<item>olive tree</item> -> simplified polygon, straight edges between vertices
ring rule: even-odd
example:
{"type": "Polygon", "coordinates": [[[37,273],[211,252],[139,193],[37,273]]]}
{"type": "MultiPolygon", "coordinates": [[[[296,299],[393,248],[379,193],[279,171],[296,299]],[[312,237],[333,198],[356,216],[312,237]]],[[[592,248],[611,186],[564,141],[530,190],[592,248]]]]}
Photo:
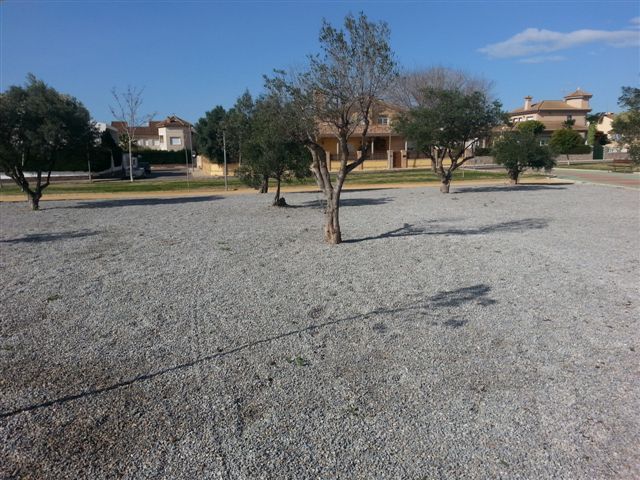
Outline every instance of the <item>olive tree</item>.
{"type": "Polygon", "coordinates": [[[478,91],[470,93],[453,89],[425,88],[419,105],[401,114],[395,126],[396,130],[415,143],[417,149],[425,154],[431,161],[432,170],[441,180],[440,192],[449,193],[452,176],[455,171],[475,155],[475,149],[481,139],[488,137],[492,128],[502,123],[504,118],[500,102],[490,101],[484,93],[478,91]]]}
{"type": "Polygon", "coordinates": [[[326,200],[324,232],[325,241],[332,244],[341,243],[342,237],[339,219],[340,197],[347,175],[370,157],[370,146],[367,137],[375,103],[387,89],[396,75],[396,65],[389,43],[390,31],[386,23],[371,21],[361,12],[357,17],[350,14],[345,17],[343,29],[337,29],[324,20],[319,37],[321,53],[309,57],[309,70],[299,76],[301,97],[306,100],[307,112],[313,112],[314,118],[334,134],[338,143],[339,167],[334,181],[330,176],[325,152],[320,153],[313,141],[306,143],[314,157],[311,168],[326,200]],[[349,141],[353,136],[359,140],[358,155],[356,159],[349,159],[349,141]]]}
{"type": "Polygon", "coordinates": [[[506,132],[494,142],[492,149],[492,153],[496,163],[504,166],[512,184],[517,184],[521,173],[528,169],[541,170],[539,169],[551,170],[555,165],[554,156],[548,147],[540,145],[539,139],[533,132],[528,129],[517,129],[513,131],[506,132]]]}
{"type": "Polygon", "coordinates": [[[97,131],[86,108],[74,97],[60,93],[29,73],[25,86],[12,86],[0,96],[0,165],[7,176],[11,178],[26,194],[32,210],[37,210],[44,190],[49,186],[51,175],[57,160],[69,155],[82,154],[95,147],[97,136],[97,131]],[[35,172],[35,180],[31,184],[24,172],[35,172]]]}
{"type": "Polygon", "coordinates": [[[269,179],[273,178],[276,183],[276,190],[272,206],[286,206],[286,201],[281,195],[281,183],[296,178],[303,178],[309,175],[310,156],[308,152],[300,142],[291,134],[289,120],[291,116],[291,105],[280,96],[272,94],[259,98],[255,105],[250,124],[251,135],[245,142],[245,162],[238,170],[238,175],[243,182],[255,188],[259,189],[261,193],[267,193],[269,179]]]}

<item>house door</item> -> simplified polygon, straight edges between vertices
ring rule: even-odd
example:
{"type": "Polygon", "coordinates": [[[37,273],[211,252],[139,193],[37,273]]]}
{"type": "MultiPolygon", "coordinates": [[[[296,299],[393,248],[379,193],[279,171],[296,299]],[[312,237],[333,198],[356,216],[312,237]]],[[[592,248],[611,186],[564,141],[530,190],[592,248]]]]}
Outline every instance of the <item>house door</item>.
{"type": "Polygon", "coordinates": [[[401,152],[399,151],[393,151],[393,168],[401,168],[402,164],[401,163],[401,152]]]}

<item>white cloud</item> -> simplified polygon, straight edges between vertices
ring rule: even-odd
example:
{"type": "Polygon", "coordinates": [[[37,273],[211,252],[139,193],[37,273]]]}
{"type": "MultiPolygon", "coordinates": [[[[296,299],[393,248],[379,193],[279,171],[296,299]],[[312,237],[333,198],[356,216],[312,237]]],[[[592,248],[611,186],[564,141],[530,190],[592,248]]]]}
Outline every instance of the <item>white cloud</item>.
{"type": "Polygon", "coordinates": [[[535,64],[539,63],[550,62],[555,62],[567,60],[565,56],[557,55],[552,55],[550,56],[539,56],[524,58],[519,60],[519,63],[535,64]]]}
{"type": "Polygon", "coordinates": [[[606,31],[602,30],[590,30],[586,29],[565,33],[533,28],[529,28],[502,42],[490,44],[478,50],[491,58],[507,58],[518,57],[536,54],[553,52],[595,42],[616,47],[635,47],[640,46],[640,32],[633,30],[606,31]]]}

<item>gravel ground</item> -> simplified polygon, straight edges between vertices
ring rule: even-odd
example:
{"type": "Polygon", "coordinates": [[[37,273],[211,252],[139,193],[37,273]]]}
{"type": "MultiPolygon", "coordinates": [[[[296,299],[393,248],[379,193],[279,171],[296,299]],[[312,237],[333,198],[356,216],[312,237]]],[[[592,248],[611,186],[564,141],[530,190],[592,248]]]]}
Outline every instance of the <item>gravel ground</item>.
{"type": "Polygon", "coordinates": [[[43,203],[43,210],[33,214],[22,204],[1,204],[0,468],[0,478],[234,478],[353,478],[438,478],[619,479],[640,477],[639,343],[640,199],[637,191],[589,185],[455,188],[448,197],[431,188],[350,192],[345,195],[341,217],[346,244],[331,247],[321,242],[322,213],[318,194],[286,194],[294,209],[269,208],[270,198],[256,195],[178,199],[43,203]]]}

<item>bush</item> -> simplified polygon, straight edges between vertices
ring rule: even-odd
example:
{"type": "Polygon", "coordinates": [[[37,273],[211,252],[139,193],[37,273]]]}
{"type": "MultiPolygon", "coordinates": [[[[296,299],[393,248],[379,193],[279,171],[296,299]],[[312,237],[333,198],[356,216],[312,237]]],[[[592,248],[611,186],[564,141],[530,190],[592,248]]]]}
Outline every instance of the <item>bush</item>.
{"type": "MultiPolygon", "coordinates": [[[[146,162],[152,164],[184,164],[186,160],[185,151],[184,149],[175,151],[168,151],[145,149],[138,149],[134,152],[134,156],[137,156],[140,161],[146,162]]],[[[189,158],[190,163],[191,161],[191,151],[187,149],[187,155],[189,158]]]]}
{"type": "Polygon", "coordinates": [[[567,153],[572,154],[586,154],[591,153],[592,149],[591,150],[591,146],[587,145],[577,145],[579,146],[575,146],[567,153]]]}
{"type": "Polygon", "coordinates": [[[490,156],[492,153],[492,149],[488,147],[479,147],[475,149],[475,156],[490,156]]]}

